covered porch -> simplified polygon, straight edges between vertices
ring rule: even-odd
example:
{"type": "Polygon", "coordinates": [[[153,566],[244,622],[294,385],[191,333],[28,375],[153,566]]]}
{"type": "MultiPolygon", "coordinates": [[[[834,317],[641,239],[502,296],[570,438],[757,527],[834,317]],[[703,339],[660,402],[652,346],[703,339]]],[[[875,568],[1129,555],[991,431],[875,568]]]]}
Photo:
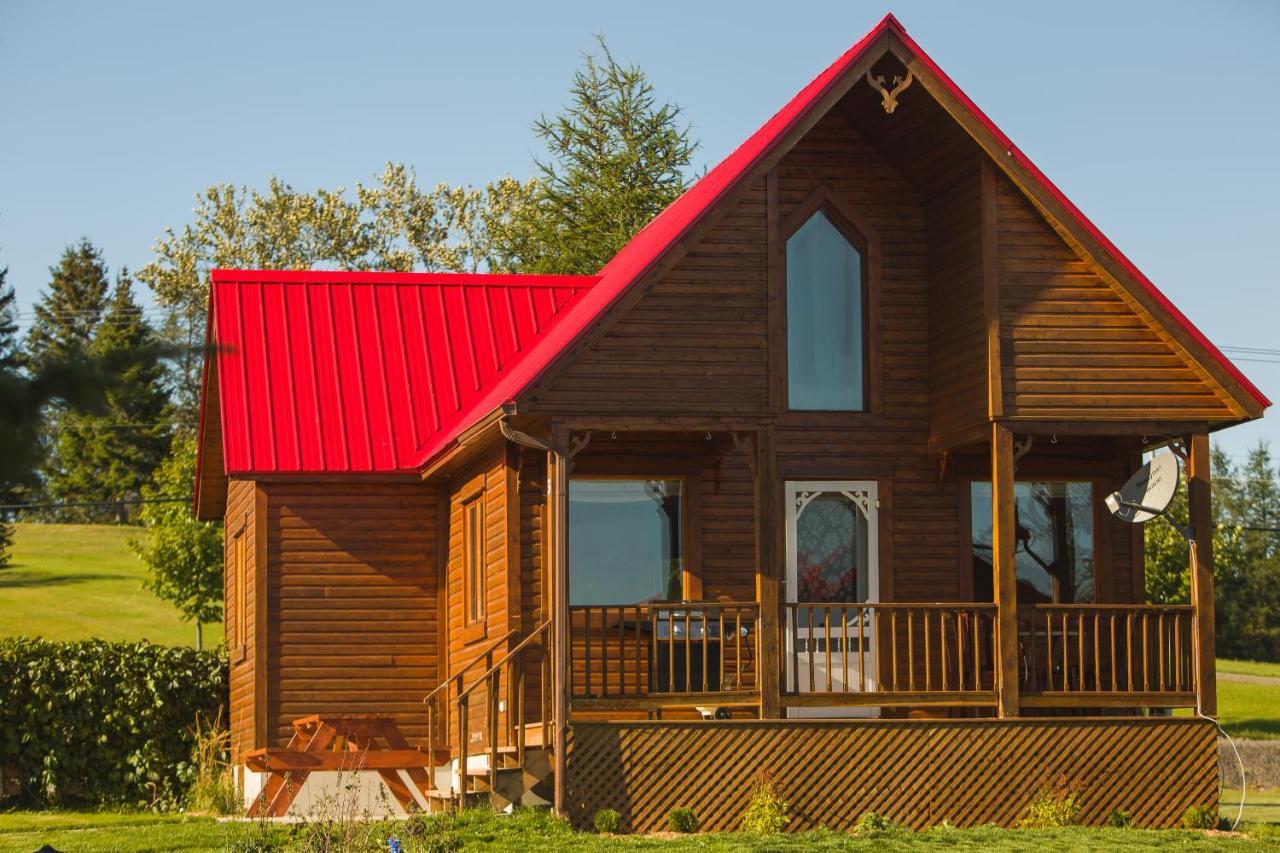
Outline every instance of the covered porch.
{"type": "MultiPolygon", "coordinates": [[[[894,595],[895,581],[893,476],[830,480],[779,476],[771,422],[651,420],[556,424],[550,480],[553,698],[564,708],[552,718],[563,721],[882,717],[947,718],[1138,714],[1183,706],[1213,713],[1212,626],[1212,597],[1208,550],[1196,545],[1192,605],[1144,604],[1139,575],[1102,574],[1114,529],[1101,500],[1121,479],[1073,469],[1073,460],[1099,433],[1077,436],[1035,425],[992,424],[989,438],[936,454],[939,478],[956,479],[962,541],[939,559],[951,562],[961,596],[894,595]],[[637,598],[637,547],[622,528],[603,537],[629,556],[602,560],[574,529],[574,523],[602,523],[594,503],[630,500],[658,510],[668,525],[657,554],[666,566],[654,593],[637,598]],[[1084,483],[1074,509],[1088,534],[1087,579],[1072,578],[1072,566],[1031,552],[1034,536],[1049,550],[1064,531],[1034,528],[1071,511],[1071,496],[1044,483],[1084,483]],[[717,548],[739,548],[751,537],[735,569],[708,556],[717,548]],[[1024,479],[1019,463],[1042,434],[1040,458],[1024,479]],[[1024,576],[1031,558],[1045,564],[1042,584],[1024,576]]],[[[1208,519],[1208,435],[1194,433],[1176,437],[1191,474],[1192,521],[1208,519]]],[[[1143,437],[1118,426],[1114,436],[1135,449],[1117,471],[1139,462],[1143,437]]],[[[1134,527],[1128,553],[1133,565],[1141,565],[1141,530],[1134,527]]],[[[1057,542],[1058,558],[1072,549],[1057,542]]]]}

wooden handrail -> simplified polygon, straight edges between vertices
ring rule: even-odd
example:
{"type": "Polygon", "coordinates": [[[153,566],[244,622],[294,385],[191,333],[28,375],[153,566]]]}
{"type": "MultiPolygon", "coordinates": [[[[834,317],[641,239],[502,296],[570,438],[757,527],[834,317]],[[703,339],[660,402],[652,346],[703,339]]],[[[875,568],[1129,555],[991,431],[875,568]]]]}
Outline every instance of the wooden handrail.
{"type": "Polygon", "coordinates": [[[495,650],[502,644],[518,633],[517,629],[512,629],[504,635],[496,639],[482,649],[463,666],[442,680],[440,684],[425,696],[422,702],[427,703],[443,690],[447,688],[453,681],[461,677],[473,666],[495,650]]]}
{"type": "Polygon", "coordinates": [[[522,651],[530,645],[534,639],[547,631],[552,623],[549,618],[536,627],[522,640],[497,662],[473,681],[472,685],[464,689],[457,698],[461,699],[470,695],[472,691],[508,663],[512,657],[522,651]]]}

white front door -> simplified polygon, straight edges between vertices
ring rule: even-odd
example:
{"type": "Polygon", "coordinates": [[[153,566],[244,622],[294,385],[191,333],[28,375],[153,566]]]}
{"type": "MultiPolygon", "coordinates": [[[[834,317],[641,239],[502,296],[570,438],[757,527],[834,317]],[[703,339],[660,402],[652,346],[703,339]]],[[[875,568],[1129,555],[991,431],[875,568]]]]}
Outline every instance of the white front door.
{"type": "MultiPolygon", "coordinates": [[[[785,627],[786,689],[801,693],[875,691],[876,685],[875,647],[870,614],[862,604],[878,601],[878,495],[875,481],[792,481],[786,483],[786,622],[785,627]]],[[[835,697],[831,707],[790,708],[788,716],[864,716],[877,714],[877,708],[839,707],[835,697]]]]}

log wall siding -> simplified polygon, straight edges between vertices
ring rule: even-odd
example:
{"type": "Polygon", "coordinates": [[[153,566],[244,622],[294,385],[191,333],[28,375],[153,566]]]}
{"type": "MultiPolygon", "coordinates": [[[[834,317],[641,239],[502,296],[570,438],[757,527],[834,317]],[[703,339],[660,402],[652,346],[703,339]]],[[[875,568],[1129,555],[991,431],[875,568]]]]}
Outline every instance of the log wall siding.
{"type": "Polygon", "coordinates": [[[1078,257],[1013,184],[1001,175],[997,183],[999,307],[1005,413],[1012,417],[1055,419],[1100,419],[1109,418],[1202,420],[1234,417],[1220,390],[1210,385],[1186,362],[1172,344],[1078,257]]]}
{"type": "MultiPolygon", "coordinates": [[[[471,660],[481,648],[515,627],[520,615],[520,602],[513,600],[510,594],[508,518],[508,466],[505,448],[498,447],[464,472],[450,481],[450,501],[446,567],[446,601],[449,672],[454,673],[471,660]],[[476,485],[482,485],[484,506],[485,612],[483,635],[467,624],[464,597],[464,566],[463,505],[473,497],[476,485]]],[[[468,720],[473,737],[483,738],[487,726],[483,688],[474,693],[468,720]]],[[[466,685],[483,670],[478,667],[469,672],[466,685]]],[[[495,663],[503,655],[500,650],[493,655],[495,663]]]]}
{"type": "Polygon", "coordinates": [[[248,628],[243,653],[231,648],[229,699],[229,722],[232,755],[239,756],[246,750],[266,745],[256,742],[255,722],[258,709],[255,695],[257,682],[266,678],[266,673],[258,672],[255,663],[258,639],[255,628],[257,613],[256,576],[257,531],[255,521],[255,483],[249,480],[233,479],[228,482],[224,523],[224,635],[229,641],[235,634],[233,623],[237,616],[239,595],[245,596],[245,621],[248,628]],[[245,548],[247,589],[240,589],[235,573],[235,548],[233,544],[237,533],[245,537],[245,548]]]}
{"type": "Polygon", "coordinates": [[[585,723],[572,724],[568,787],[569,818],[585,830],[598,808],[613,808],[621,812],[623,832],[653,832],[665,828],[667,813],[674,807],[693,808],[706,831],[737,830],[758,773],[767,769],[792,810],[791,830],[851,828],[861,815],[873,811],[899,824],[919,830],[946,821],[962,828],[986,823],[1013,826],[1037,791],[1063,775],[1082,782],[1080,823],[1099,826],[1115,808],[1129,812],[1138,827],[1175,827],[1189,806],[1214,807],[1219,792],[1215,731],[1212,721],[1188,718],[1077,719],[1061,720],[782,721],[585,723]]]}
{"type": "Polygon", "coordinates": [[[436,489],[419,481],[323,481],[262,482],[267,499],[267,546],[270,625],[268,698],[270,746],[285,745],[294,719],[316,713],[391,713],[412,743],[425,743],[426,723],[422,698],[437,682],[441,631],[437,620],[436,489]]]}
{"type": "Polygon", "coordinates": [[[985,422],[988,416],[987,367],[987,329],[983,293],[982,189],[978,170],[974,170],[928,204],[929,271],[929,389],[931,430],[934,435],[959,431],[985,422]]]}

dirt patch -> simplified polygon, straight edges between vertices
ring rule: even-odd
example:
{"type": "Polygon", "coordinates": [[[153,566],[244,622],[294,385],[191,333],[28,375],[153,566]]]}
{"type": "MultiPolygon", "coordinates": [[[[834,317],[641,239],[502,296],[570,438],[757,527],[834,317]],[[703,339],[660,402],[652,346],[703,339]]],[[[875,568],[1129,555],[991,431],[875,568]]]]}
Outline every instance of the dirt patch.
{"type": "Polygon", "coordinates": [[[1280,788],[1280,740],[1258,740],[1236,739],[1235,744],[1240,756],[1239,763],[1227,740],[1219,740],[1219,763],[1224,786],[1231,788],[1240,788],[1240,762],[1244,764],[1245,781],[1250,789],[1267,788],[1280,788]]]}
{"type": "Polygon", "coordinates": [[[1221,681],[1256,684],[1280,687],[1280,677],[1265,676],[1235,673],[1230,673],[1218,672],[1216,678],[1221,681]]]}

